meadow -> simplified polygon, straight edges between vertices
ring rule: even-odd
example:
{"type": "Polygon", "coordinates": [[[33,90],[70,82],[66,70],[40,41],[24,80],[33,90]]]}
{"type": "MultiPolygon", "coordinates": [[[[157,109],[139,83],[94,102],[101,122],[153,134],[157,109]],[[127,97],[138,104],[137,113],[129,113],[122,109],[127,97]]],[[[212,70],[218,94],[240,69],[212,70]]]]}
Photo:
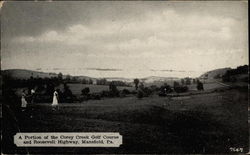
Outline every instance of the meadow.
{"type": "MultiPolygon", "coordinates": [[[[60,153],[156,153],[231,153],[230,147],[243,148],[245,152],[248,152],[248,127],[247,120],[248,113],[247,109],[248,105],[247,96],[247,92],[236,89],[228,89],[226,88],[211,92],[183,97],[174,97],[170,98],[154,95],[145,98],[139,99],[134,96],[111,98],[104,98],[100,100],[91,100],[80,103],[66,103],[60,104],[60,109],[57,111],[52,111],[51,107],[51,103],[46,103],[36,104],[32,106],[33,110],[29,113],[23,113],[10,111],[4,114],[9,118],[4,124],[8,126],[9,131],[4,131],[4,135],[8,135],[9,139],[5,137],[4,149],[12,150],[12,153],[19,152],[28,153],[42,153],[50,151],[60,153]],[[24,132],[119,132],[123,137],[123,144],[118,148],[16,148],[13,144],[12,135],[19,131],[24,132]]],[[[72,92],[76,91],[71,84],[72,92]]],[[[95,87],[89,89],[94,91],[95,87]]],[[[104,86],[103,89],[108,89],[104,86]]]]}
{"type": "MultiPolygon", "coordinates": [[[[87,87],[90,89],[90,93],[97,93],[103,91],[109,91],[109,86],[107,85],[101,85],[85,84],[68,84],[68,85],[70,89],[74,95],[79,95],[81,94],[81,90],[87,87]]],[[[117,85],[117,89],[121,91],[124,89],[128,89],[130,91],[136,90],[135,89],[134,87],[118,86],[117,85]]]]}

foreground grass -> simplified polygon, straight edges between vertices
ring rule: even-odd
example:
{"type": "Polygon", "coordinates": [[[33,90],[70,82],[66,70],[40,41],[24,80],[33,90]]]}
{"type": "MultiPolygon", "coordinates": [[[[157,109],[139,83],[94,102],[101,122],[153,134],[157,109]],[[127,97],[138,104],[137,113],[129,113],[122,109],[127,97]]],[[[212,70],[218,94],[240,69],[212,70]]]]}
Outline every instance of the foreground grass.
{"type": "MultiPolygon", "coordinates": [[[[60,105],[60,110],[53,112],[50,105],[45,103],[34,105],[32,113],[33,118],[28,117],[31,114],[25,115],[17,112],[8,117],[14,117],[11,123],[11,119],[5,120],[9,130],[4,132],[11,136],[19,130],[22,132],[113,132],[119,132],[123,137],[123,145],[119,148],[52,148],[29,148],[27,149],[19,148],[18,151],[28,152],[39,152],[54,151],[58,153],[72,152],[97,153],[228,153],[230,147],[242,147],[247,150],[248,141],[247,106],[247,98],[246,93],[234,90],[223,92],[217,92],[192,96],[183,98],[182,97],[169,99],[156,96],[140,99],[133,97],[93,100],[81,103],[64,103],[60,105]],[[19,124],[16,126],[12,125],[15,121],[19,124]]],[[[8,139],[5,148],[17,150],[11,143],[11,139],[8,139]]]]}

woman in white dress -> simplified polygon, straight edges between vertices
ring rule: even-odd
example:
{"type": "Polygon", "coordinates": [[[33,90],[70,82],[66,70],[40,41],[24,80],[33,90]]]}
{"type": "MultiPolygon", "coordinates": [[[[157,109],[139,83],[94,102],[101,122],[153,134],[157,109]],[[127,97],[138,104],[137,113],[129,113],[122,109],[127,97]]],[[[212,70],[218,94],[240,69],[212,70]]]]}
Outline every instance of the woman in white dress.
{"type": "Polygon", "coordinates": [[[58,110],[58,94],[56,90],[55,90],[53,94],[52,110],[53,109],[54,111],[57,107],[58,110]]]}
{"type": "Polygon", "coordinates": [[[22,111],[25,111],[27,106],[27,102],[25,98],[26,96],[25,91],[23,91],[22,94],[21,101],[21,105],[22,111]]]}

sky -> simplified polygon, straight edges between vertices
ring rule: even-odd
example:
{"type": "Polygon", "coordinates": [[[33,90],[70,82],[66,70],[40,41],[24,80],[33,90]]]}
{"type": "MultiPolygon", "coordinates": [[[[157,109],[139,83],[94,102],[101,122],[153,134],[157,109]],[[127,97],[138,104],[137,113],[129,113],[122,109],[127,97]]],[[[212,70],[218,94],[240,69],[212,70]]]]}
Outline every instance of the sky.
{"type": "Polygon", "coordinates": [[[77,1],[73,2],[59,1],[57,2],[5,2],[1,9],[1,69],[27,69],[48,72],[62,72],[63,74],[82,75],[96,77],[115,77],[140,78],[149,76],[196,77],[207,71],[220,68],[229,67],[233,68],[241,65],[248,64],[248,8],[246,2],[218,1],[181,2],[145,1],[77,1]]]}

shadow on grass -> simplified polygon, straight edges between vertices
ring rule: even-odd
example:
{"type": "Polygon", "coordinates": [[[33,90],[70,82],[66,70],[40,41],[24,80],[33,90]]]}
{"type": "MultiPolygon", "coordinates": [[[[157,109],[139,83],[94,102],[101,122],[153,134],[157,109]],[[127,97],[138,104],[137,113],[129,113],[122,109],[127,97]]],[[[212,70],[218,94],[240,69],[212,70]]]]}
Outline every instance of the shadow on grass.
{"type": "MultiPolygon", "coordinates": [[[[13,150],[12,154],[19,151],[25,152],[25,149],[21,148],[16,148],[13,144],[13,135],[17,132],[30,129],[30,131],[37,132],[46,130],[50,131],[54,131],[58,126],[62,127],[59,131],[69,131],[74,132],[73,126],[82,126],[78,123],[84,123],[87,119],[96,120],[96,124],[91,125],[102,125],[103,130],[109,132],[113,129],[117,130],[122,134],[124,139],[123,144],[120,148],[67,148],[55,149],[54,152],[70,152],[93,153],[229,153],[229,148],[238,144],[247,139],[238,135],[230,133],[230,130],[220,122],[208,113],[203,111],[180,111],[182,110],[171,111],[162,107],[150,105],[143,106],[145,107],[126,110],[122,109],[122,110],[107,112],[101,112],[97,113],[77,108],[75,109],[63,108],[55,112],[50,111],[49,107],[38,109],[33,113],[35,118],[42,116],[42,121],[31,120],[28,116],[24,116],[17,112],[15,117],[18,123],[16,128],[15,124],[16,122],[12,112],[5,108],[4,117],[4,148],[6,150],[13,150]],[[64,120],[56,120],[59,118],[64,118],[64,120]],[[60,126],[62,123],[67,125],[60,126]],[[80,121],[76,121],[77,117],[80,121]]],[[[30,151],[37,152],[43,152],[44,150],[40,148],[31,148],[30,151]]],[[[93,126],[93,130],[97,127],[93,126]]]]}

